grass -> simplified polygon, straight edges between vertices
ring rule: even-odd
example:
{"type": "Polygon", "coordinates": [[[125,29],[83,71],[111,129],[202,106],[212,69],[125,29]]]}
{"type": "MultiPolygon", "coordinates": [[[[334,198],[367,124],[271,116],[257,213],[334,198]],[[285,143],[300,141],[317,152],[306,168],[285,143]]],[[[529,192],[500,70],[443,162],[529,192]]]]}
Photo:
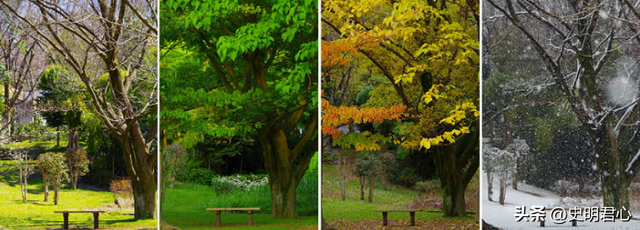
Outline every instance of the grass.
{"type": "MultiPolygon", "coordinates": [[[[58,205],[53,205],[53,191],[50,190],[50,202],[43,202],[43,192],[44,190],[41,179],[33,179],[29,181],[27,202],[23,204],[20,189],[20,185],[16,183],[17,173],[12,161],[0,161],[0,229],[32,229],[61,228],[63,221],[62,214],[55,214],[54,211],[61,210],[83,210],[100,207],[103,205],[113,203],[113,197],[112,193],[104,191],[95,191],[79,189],[74,191],[70,189],[62,189],[61,191],[58,205]]],[[[100,224],[101,228],[131,229],[150,228],[155,228],[157,225],[157,220],[134,220],[132,215],[125,213],[104,213],[100,215],[100,224]]],[[[71,227],[81,226],[87,228],[93,226],[93,216],[90,214],[70,214],[69,219],[69,223],[71,227]]]]}
{"type": "MultiPolygon", "coordinates": [[[[337,165],[323,164],[322,169],[322,204],[323,216],[327,222],[358,222],[376,220],[382,221],[382,214],[373,210],[380,209],[406,209],[409,203],[420,196],[416,191],[400,186],[389,186],[385,192],[380,185],[374,189],[373,203],[366,202],[368,190],[365,191],[365,201],[359,200],[360,196],[359,183],[357,178],[348,179],[346,187],[346,200],[342,201],[340,194],[339,175],[339,171],[337,165]]],[[[443,217],[442,213],[430,212],[416,212],[416,220],[436,221],[434,220],[449,221],[453,220],[460,221],[475,221],[474,216],[458,217],[453,218],[443,217]]],[[[390,213],[388,216],[389,220],[408,220],[408,213],[390,213]]]]}
{"type": "MultiPolygon", "coordinates": [[[[23,149],[33,153],[59,152],[64,152],[67,145],[67,141],[60,141],[60,145],[56,147],[57,141],[48,141],[32,142],[27,140],[27,141],[18,142],[10,143],[6,145],[0,146],[0,150],[23,149]]],[[[85,147],[86,144],[83,142],[79,142],[80,146],[85,147]]]]}
{"type": "MultiPolygon", "coordinates": [[[[215,227],[215,213],[204,211],[208,207],[262,207],[261,211],[254,215],[254,228],[265,229],[287,229],[312,226],[317,225],[317,215],[300,216],[298,219],[272,219],[270,212],[270,195],[268,190],[262,191],[259,189],[248,192],[229,194],[216,194],[214,190],[210,187],[205,185],[189,184],[176,184],[173,189],[168,189],[162,207],[163,220],[172,225],[182,229],[209,229],[215,227]]],[[[222,217],[223,229],[233,229],[248,228],[247,223],[247,216],[246,212],[233,213],[223,212],[222,217]]]]}

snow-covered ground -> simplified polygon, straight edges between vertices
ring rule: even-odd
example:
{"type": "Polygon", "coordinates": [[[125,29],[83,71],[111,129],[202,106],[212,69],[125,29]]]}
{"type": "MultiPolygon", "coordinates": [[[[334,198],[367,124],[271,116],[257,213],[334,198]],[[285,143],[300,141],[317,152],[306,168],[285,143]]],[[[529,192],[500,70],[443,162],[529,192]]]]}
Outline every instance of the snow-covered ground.
{"type": "MultiPolygon", "coordinates": [[[[622,230],[640,229],[640,221],[632,219],[628,222],[621,222],[619,219],[614,222],[578,222],[576,227],[572,227],[570,221],[563,224],[555,224],[549,219],[550,211],[546,211],[547,216],[544,228],[540,227],[540,222],[526,222],[526,219],[519,222],[515,222],[515,207],[525,205],[528,214],[532,205],[541,206],[550,209],[557,207],[563,207],[567,208],[575,206],[582,207],[602,206],[600,199],[583,200],[568,198],[562,198],[553,192],[523,183],[518,183],[518,190],[513,190],[511,186],[508,187],[506,192],[505,205],[503,206],[498,203],[499,191],[499,184],[497,180],[494,180],[492,202],[488,200],[487,191],[486,174],[482,173],[484,178],[481,191],[482,207],[482,218],[485,222],[501,229],[517,230],[524,229],[604,229],[622,230]],[[570,206],[568,203],[575,204],[570,206]]],[[[640,213],[633,214],[634,218],[640,217],[640,213]]]]}

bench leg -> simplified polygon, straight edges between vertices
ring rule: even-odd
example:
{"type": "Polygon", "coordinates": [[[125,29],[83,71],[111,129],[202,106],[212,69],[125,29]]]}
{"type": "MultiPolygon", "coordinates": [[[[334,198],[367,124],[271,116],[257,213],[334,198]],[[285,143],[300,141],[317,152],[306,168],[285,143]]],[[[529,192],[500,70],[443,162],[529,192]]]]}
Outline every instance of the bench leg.
{"type": "Polygon", "coordinates": [[[248,225],[251,226],[253,225],[253,221],[252,210],[248,210],[248,225]]]}
{"type": "Polygon", "coordinates": [[[415,212],[410,212],[410,218],[411,226],[415,226],[415,212]]]}
{"type": "Polygon", "coordinates": [[[93,213],[94,219],[94,229],[98,229],[99,227],[99,213],[93,213]]]}
{"type": "Polygon", "coordinates": [[[388,222],[387,221],[387,212],[382,212],[383,218],[383,226],[387,226],[388,222]]]}
{"type": "Polygon", "coordinates": [[[69,213],[63,213],[64,224],[63,225],[63,229],[69,229],[68,221],[69,213]]]}
{"type": "Polygon", "coordinates": [[[216,226],[220,227],[221,225],[221,211],[215,211],[216,213],[216,226]]]}

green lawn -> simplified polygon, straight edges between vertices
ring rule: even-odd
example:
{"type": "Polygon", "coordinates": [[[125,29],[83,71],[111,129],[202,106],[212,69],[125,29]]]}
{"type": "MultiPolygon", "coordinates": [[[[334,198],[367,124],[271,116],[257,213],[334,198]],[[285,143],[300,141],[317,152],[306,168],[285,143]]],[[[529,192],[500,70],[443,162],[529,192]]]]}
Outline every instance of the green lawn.
{"type": "MultiPolygon", "coordinates": [[[[57,141],[49,141],[33,142],[26,140],[28,141],[16,142],[7,144],[0,147],[0,149],[4,150],[17,149],[23,149],[33,153],[59,152],[64,152],[67,145],[67,141],[60,141],[60,145],[56,147],[57,141]]],[[[79,142],[80,146],[85,147],[85,142],[79,142]]]]}
{"type": "Polygon", "coordinates": [[[272,219],[269,212],[261,211],[254,215],[254,227],[247,227],[248,216],[246,212],[236,213],[223,212],[221,217],[224,228],[215,228],[215,213],[204,211],[207,206],[216,206],[216,203],[224,203],[221,207],[234,202],[229,200],[237,200],[240,207],[262,207],[265,200],[270,200],[268,193],[262,194],[266,197],[257,197],[253,194],[249,195],[245,194],[226,194],[216,195],[214,190],[204,185],[177,184],[173,189],[168,189],[162,207],[162,211],[163,221],[165,221],[170,225],[182,229],[242,229],[246,228],[261,229],[317,229],[317,215],[301,216],[296,219],[272,219]]]}
{"type": "MultiPolygon", "coordinates": [[[[347,183],[346,194],[346,200],[343,202],[340,195],[339,176],[338,166],[329,164],[322,164],[322,204],[323,216],[327,222],[353,222],[378,221],[382,222],[382,214],[378,212],[373,211],[377,209],[406,209],[409,203],[419,197],[416,191],[400,186],[389,186],[387,191],[383,190],[381,186],[375,187],[373,203],[367,203],[368,190],[365,191],[365,201],[360,200],[359,181],[355,178],[351,178],[347,183]]],[[[475,220],[473,215],[469,215],[465,217],[449,218],[442,217],[442,213],[432,212],[418,212],[416,215],[416,221],[461,221],[472,222],[475,220]]],[[[397,220],[408,221],[409,213],[389,213],[388,217],[390,221],[397,220]]]]}
{"type": "MultiPolygon", "coordinates": [[[[61,228],[63,222],[62,214],[55,214],[54,211],[59,210],[83,210],[100,207],[104,205],[113,203],[113,196],[111,192],[99,191],[62,189],[60,194],[59,205],[53,205],[53,191],[50,191],[50,202],[43,202],[43,187],[41,179],[34,179],[29,181],[28,192],[28,201],[23,204],[19,184],[17,184],[17,175],[16,170],[11,161],[0,161],[0,229],[42,229],[61,228]]],[[[117,213],[104,213],[100,215],[100,224],[101,228],[113,229],[130,229],[155,228],[157,220],[143,220],[135,221],[130,213],[117,213]]],[[[71,227],[76,228],[78,225],[85,228],[93,226],[93,216],[90,214],[70,214],[69,219],[71,227]]]]}

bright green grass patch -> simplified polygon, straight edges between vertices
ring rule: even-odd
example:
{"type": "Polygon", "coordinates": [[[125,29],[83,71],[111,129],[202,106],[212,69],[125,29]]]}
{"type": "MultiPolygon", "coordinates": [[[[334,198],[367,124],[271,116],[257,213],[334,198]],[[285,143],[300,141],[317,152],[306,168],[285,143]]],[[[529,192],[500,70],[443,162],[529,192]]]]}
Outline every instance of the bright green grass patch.
{"type": "MultiPolygon", "coordinates": [[[[55,214],[54,211],[61,210],[83,210],[100,207],[104,205],[113,203],[113,195],[109,192],[101,191],[61,189],[59,203],[57,206],[53,204],[53,191],[50,191],[50,202],[43,202],[43,187],[41,179],[29,180],[28,193],[28,199],[27,203],[23,203],[19,184],[15,183],[6,183],[6,181],[0,181],[0,216],[0,229],[31,229],[60,228],[63,223],[63,219],[62,214],[55,214]]],[[[155,228],[157,225],[157,220],[152,219],[135,221],[132,215],[125,213],[117,213],[104,213],[100,215],[100,226],[109,228],[127,226],[132,229],[149,228],[155,228]]],[[[70,226],[75,227],[77,226],[88,227],[93,227],[93,216],[90,214],[70,214],[69,218],[70,226]]],[[[14,177],[15,168],[10,168],[12,162],[2,161],[0,165],[0,177],[14,177]]]]}
{"type": "MultiPolygon", "coordinates": [[[[368,191],[365,187],[365,201],[360,200],[360,196],[359,183],[357,179],[348,180],[346,187],[346,200],[343,202],[340,196],[339,175],[338,167],[334,165],[323,164],[322,169],[322,207],[325,220],[329,222],[344,221],[354,222],[374,220],[382,220],[382,213],[373,211],[379,209],[406,209],[410,202],[419,197],[416,191],[400,186],[389,186],[385,192],[380,185],[374,189],[373,203],[367,202],[368,191]]],[[[443,217],[442,213],[426,212],[418,212],[416,215],[416,220],[454,220],[475,221],[474,216],[460,217],[453,218],[443,217]]],[[[408,220],[409,213],[390,213],[388,216],[389,220],[408,220]]]]}
{"type": "MultiPolygon", "coordinates": [[[[67,145],[67,141],[60,141],[60,146],[56,146],[57,142],[55,141],[49,141],[33,142],[26,140],[28,141],[10,143],[6,145],[0,147],[0,148],[4,150],[17,149],[28,149],[32,151],[36,151],[41,153],[50,152],[64,152],[67,145]]],[[[86,145],[85,142],[79,142],[80,146],[84,147],[86,145]]]]}
{"type": "MultiPolygon", "coordinates": [[[[204,210],[207,208],[220,207],[260,207],[263,209],[254,214],[254,224],[253,228],[266,229],[288,229],[300,227],[317,225],[317,215],[305,216],[301,216],[296,219],[272,219],[270,212],[270,197],[268,189],[263,191],[257,190],[246,192],[227,194],[216,194],[214,190],[210,187],[205,185],[183,184],[176,184],[173,189],[168,189],[165,195],[165,199],[162,205],[162,210],[163,220],[172,225],[182,229],[207,229],[215,227],[215,213],[204,210]]],[[[235,213],[223,212],[222,217],[223,229],[228,229],[247,228],[248,215],[244,212],[235,213]]]]}

